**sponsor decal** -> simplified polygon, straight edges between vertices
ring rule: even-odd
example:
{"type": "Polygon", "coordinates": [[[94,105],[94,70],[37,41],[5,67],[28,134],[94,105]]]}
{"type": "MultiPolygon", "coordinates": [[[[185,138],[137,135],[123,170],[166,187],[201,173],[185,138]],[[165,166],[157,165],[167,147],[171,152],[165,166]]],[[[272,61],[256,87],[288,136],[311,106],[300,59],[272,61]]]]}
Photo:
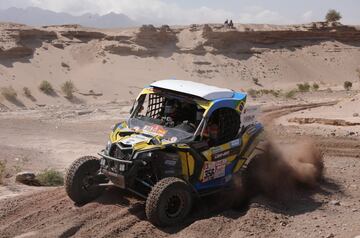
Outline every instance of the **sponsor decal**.
{"type": "Polygon", "coordinates": [[[237,139],[230,142],[231,147],[235,147],[240,146],[240,139],[237,139]]]}
{"type": "Polygon", "coordinates": [[[167,132],[167,130],[161,126],[159,125],[155,125],[149,126],[151,125],[146,125],[145,127],[144,125],[143,131],[147,132],[147,133],[155,135],[164,136],[167,132]]]}
{"type": "Polygon", "coordinates": [[[211,162],[205,162],[204,164],[203,171],[203,175],[202,182],[206,182],[212,180],[223,177],[225,176],[225,172],[227,160],[225,159],[223,160],[222,160],[211,162]]]}
{"type": "Polygon", "coordinates": [[[242,126],[247,126],[256,123],[256,119],[261,113],[261,108],[258,106],[248,106],[248,107],[243,110],[245,111],[241,114],[241,118],[242,126]]]}
{"type": "Polygon", "coordinates": [[[215,154],[219,153],[223,150],[221,146],[217,146],[219,147],[213,147],[212,149],[212,153],[215,154]]]}
{"type": "Polygon", "coordinates": [[[240,147],[238,146],[234,147],[233,147],[227,150],[216,153],[217,154],[212,154],[212,159],[215,160],[223,159],[224,158],[229,157],[229,156],[238,154],[240,151],[240,147]]]}
{"type": "Polygon", "coordinates": [[[145,141],[149,140],[148,139],[147,137],[140,135],[133,135],[133,136],[126,138],[122,139],[120,142],[126,145],[132,145],[145,141]]]}
{"type": "Polygon", "coordinates": [[[228,151],[224,151],[213,155],[213,159],[216,160],[220,158],[226,157],[230,155],[230,150],[226,150],[228,151]]]}
{"type": "Polygon", "coordinates": [[[174,166],[176,165],[177,161],[175,160],[165,160],[165,163],[164,161],[165,165],[174,166]]]}

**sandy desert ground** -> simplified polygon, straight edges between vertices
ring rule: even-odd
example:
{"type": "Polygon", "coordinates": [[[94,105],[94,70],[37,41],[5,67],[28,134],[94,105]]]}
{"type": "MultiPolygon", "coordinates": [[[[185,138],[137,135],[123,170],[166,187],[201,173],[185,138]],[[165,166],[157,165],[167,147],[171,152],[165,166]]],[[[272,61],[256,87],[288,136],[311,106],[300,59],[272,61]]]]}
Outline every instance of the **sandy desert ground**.
{"type": "Polygon", "coordinates": [[[0,160],[6,164],[4,184],[0,186],[0,237],[258,237],[355,237],[360,234],[360,93],[360,32],[357,27],[337,25],[329,26],[323,23],[288,26],[260,25],[236,25],[236,29],[224,29],[219,25],[199,25],[155,28],[150,26],[140,28],[107,30],[87,29],[77,26],[54,26],[35,29],[21,25],[2,23],[0,27],[0,88],[12,87],[17,93],[16,100],[7,100],[3,95],[0,101],[0,160]],[[132,101],[143,86],[156,80],[166,78],[186,79],[252,92],[254,96],[249,96],[249,104],[261,105],[263,113],[261,117],[272,139],[282,146],[291,146],[304,141],[313,141],[324,153],[325,175],[317,187],[300,188],[275,199],[263,195],[254,197],[248,207],[236,211],[226,206],[221,197],[213,197],[198,203],[185,223],[175,227],[160,229],[153,226],[145,218],[143,201],[116,188],[110,188],[102,197],[84,206],[75,206],[67,197],[63,188],[31,187],[15,183],[14,175],[19,171],[31,171],[38,172],[48,168],[53,168],[63,172],[72,161],[81,155],[96,154],[106,143],[108,134],[114,123],[127,117],[132,101]],[[60,89],[60,84],[72,79],[77,89],[73,100],[66,99],[60,89]],[[290,96],[289,91],[297,88],[297,83],[319,84],[319,91],[297,92],[290,96]],[[42,80],[48,80],[56,90],[54,95],[46,95],[37,88],[42,80]],[[343,81],[350,81],[354,84],[350,91],[343,90],[343,81]],[[31,90],[33,98],[29,98],[22,94],[23,86],[31,90]]]}

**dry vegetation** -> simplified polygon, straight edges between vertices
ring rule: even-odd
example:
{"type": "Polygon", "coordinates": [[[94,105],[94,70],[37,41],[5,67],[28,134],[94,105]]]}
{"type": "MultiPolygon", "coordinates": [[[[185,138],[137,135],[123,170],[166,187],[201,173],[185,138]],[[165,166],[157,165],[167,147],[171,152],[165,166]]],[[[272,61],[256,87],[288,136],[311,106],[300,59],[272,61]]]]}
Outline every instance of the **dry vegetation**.
{"type": "Polygon", "coordinates": [[[300,92],[309,92],[310,90],[310,84],[308,83],[305,83],[301,84],[297,84],[298,90],[300,92]]]}
{"type": "Polygon", "coordinates": [[[291,90],[287,92],[286,91],[285,98],[289,99],[293,99],[295,96],[297,92],[298,91],[294,89],[292,90],[291,90]]]}
{"type": "Polygon", "coordinates": [[[54,90],[50,82],[46,80],[44,80],[40,83],[39,87],[40,91],[41,91],[46,94],[50,95],[54,93],[54,90]]]}
{"type": "Polygon", "coordinates": [[[3,184],[3,180],[5,176],[5,169],[6,167],[5,162],[1,161],[0,162],[0,184],[3,184]]]}
{"type": "Polygon", "coordinates": [[[256,98],[254,97],[259,97],[265,95],[271,95],[275,97],[279,97],[282,93],[282,91],[280,90],[276,90],[270,89],[272,90],[265,89],[257,90],[253,89],[249,89],[247,92],[250,96],[256,98]]]}
{"type": "Polygon", "coordinates": [[[71,99],[73,98],[73,94],[75,91],[75,87],[74,83],[70,80],[68,81],[66,81],[63,85],[62,83],[61,89],[63,93],[64,93],[66,98],[71,99]]]}
{"type": "Polygon", "coordinates": [[[304,93],[305,92],[310,92],[310,90],[314,91],[318,91],[320,87],[318,83],[314,82],[311,86],[310,84],[306,82],[307,83],[297,84],[297,88],[289,91],[284,92],[283,90],[264,89],[256,90],[251,88],[246,92],[253,98],[260,97],[264,95],[270,95],[277,98],[279,97],[283,97],[287,99],[292,99],[295,97],[296,93],[300,92],[304,93]]]}
{"type": "Polygon", "coordinates": [[[318,91],[319,89],[319,84],[315,83],[313,83],[312,87],[313,91],[318,91]]]}
{"type": "Polygon", "coordinates": [[[345,81],[343,87],[344,85],[344,89],[348,91],[351,90],[352,86],[352,82],[349,81],[345,81]]]}
{"type": "Polygon", "coordinates": [[[15,90],[11,86],[9,87],[5,87],[1,88],[1,95],[6,99],[9,101],[16,101],[17,99],[17,94],[15,90]]]}
{"type": "Polygon", "coordinates": [[[24,87],[23,90],[25,96],[29,98],[33,96],[32,95],[31,91],[28,87],[24,87]]]}
{"type": "Polygon", "coordinates": [[[62,186],[64,183],[64,178],[62,173],[53,169],[49,169],[39,173],[36,177],[36,178],[42,186],[62,186]]]}

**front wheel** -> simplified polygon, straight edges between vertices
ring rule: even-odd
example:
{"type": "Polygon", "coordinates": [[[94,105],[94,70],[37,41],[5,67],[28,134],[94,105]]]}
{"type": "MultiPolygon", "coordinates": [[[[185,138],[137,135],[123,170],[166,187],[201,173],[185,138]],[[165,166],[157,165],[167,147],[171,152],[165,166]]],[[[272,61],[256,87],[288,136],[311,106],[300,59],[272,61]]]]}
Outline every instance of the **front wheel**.
{"type": "Polygon", "coordinates": [[[100,196],[104,189],[104,188],[97,185],[100,183],[98,174],[100,167],[100,161],[96,157],[90,156],[84,156],[74,161],[67,171],[65,178],[65,187],[67,195],[76,203],[80,203],[79,204],[88,202],[100,196]]]}
{"type": "Polygon", "coordinates": [[[186,183],[186,182],[178,178],[172,177],[161,179],[154,187],[153,187],[146,201],[146,215],[149,221],[153,224],[159,226],[169,226],[177,224],[181,222],[186,218],[190,211],[192,206],[192,196],[190,187],[186,183]]]}

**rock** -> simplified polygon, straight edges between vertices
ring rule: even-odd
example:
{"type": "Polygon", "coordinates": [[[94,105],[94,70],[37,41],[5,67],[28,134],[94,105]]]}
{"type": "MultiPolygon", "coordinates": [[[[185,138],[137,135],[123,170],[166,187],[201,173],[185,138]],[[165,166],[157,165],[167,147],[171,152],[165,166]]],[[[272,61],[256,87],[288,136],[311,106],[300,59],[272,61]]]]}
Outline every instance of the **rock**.
{"type": "Polygon", "coordinates": [[[95,113],[104,113],[107,111],[100,109],[96,109],[92,112],[95,113]]]}
{"type": "Polygon", "coordinates": [[[279,223],[282,225],[280,226],[286,226],[287,224],[287,222],[283,221],[279,223]]]}
{"type": "Polygon", "coordinates": [[[359,113],[353,113],[353,117],[359,117],[359,113]]]}
{"type": "Polygon", "coordinates": [[[18,182],[26,185],[39,186],[40,184],[38,180],[36,179],[36,175],[32,172],[21,172],[17,174],[16,175],[16,182],[18,182]]]}
{"type": "Polygon", "coordinates": [[[98,39],[102,39],[107,35],[105,34],[100,32],[96,32],[81,30],[69,30],[61,32],[61,35],[70,39],[76,38],[84,42],[87,42],[91,40],[98,39]]]}
{"type": "Polygon", "coordinates": [[[85,111],[80,111],[76,113],[80,116],[83,115],[91,114],[93,111],[94,110],[83,110],[85,111]]]}
{"type": "Polygon", "coordinates": [[[70,68],[70,67],[67,63],[63,62],[62,61],[61,66],[65,68],[70,68]]]}
{"type": "Polygon", "coordinates": [[[334,238],[335,237],[333,233],[330,233],[330,234],[325,237],[327,238],[334,238]]]}
{"type": "Polygon", "coordinates": [[[64,49],[65,47],[63,43],[53,43],[52,45],[57,48],[60,49],[64,49]]]}
{"type": "Polygon", "coordinates": [[[340,206],[340,201],[336,200],[333,200],[329,202],[331,205],[335,205],[340,206]]]}

